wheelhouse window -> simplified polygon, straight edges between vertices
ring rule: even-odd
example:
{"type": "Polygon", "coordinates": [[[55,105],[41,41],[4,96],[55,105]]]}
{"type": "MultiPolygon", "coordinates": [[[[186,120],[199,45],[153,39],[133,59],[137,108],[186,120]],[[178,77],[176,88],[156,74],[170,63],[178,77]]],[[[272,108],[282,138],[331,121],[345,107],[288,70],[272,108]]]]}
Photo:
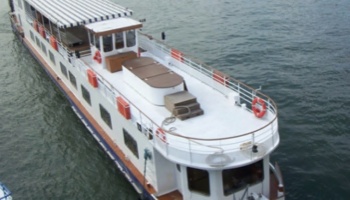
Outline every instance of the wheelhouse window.
{"type": "Polygon", "coordinates": [[[69,71],[69,78],[72,85],[76,88],[77,88],[77,85],[75,76],[69,71]]]}
{"type": "Polygon", "coordinates": [[[82,95],[86,102],[90,105],[91,105],[90,93],[89,92],[82,84],[81,87],[82,95]]]}
{"type": "Polygon", "coordinates": [[[113,50],[113,48],[112,35],[106,35],[108,36],[103,36],[103,48],[104,52],[109,52],[113,50]]]}
{"type": "Polygon", "coordinates": [[[112,129],[112,126],[110,114],[101,104],[99,105],[100,109],[100,115],[103,121],[112,129]]]}
{"type": "Polygon", "coordinates": [[[124,47],[123,32],[117,32],[119,33],[115,33],[115,49],[119,49],[124,47]]]}
{"type": "Polygon", "coordinates": [[[262,160],[255,163],[245,166],[238,168],[231,169],[227,169],[222,171],[222,175],[224,194],[226,196],[245,188],[248,185],[253,185],[263,181],[263,177],[264,179],[263,172],[263,162],[262,160]]]}
{"type": "Polygon", "coordinates": [[[188,167],[187,169],[187,173],[188,185],[190,191],[198,192],[199,193],[209,196],[210,194],[210,186],[209,175],[208,171],[199,169],[192,168],[188,167]]]}
{"type": "Polygon", "coordinates": [[[127,47],[130,47],[135,46],[136,42],[135,30],[130,30],[126,32],[126,43],[127,47]]]}
{"type": "MultiPolygon", "coordinates": [[[[60,62],[60,66],[62,74],[67,78],[68,76],[66,67],[60,62]]],[[[51,52],[48,53],[53,54],[51,52]]]]}
{"type": "Polygon", "coordinates": [[[100,50],[100,44],[99,37],[95,35],[93,35],[94,39],[93,40],[94,43],[93,43],[96,48],[100,50]]]}
{"type": "Polygon", "coordinates": [[[126,145],[134,155],[138,158],[139,158],[138,150],[138,146],[136,141],[124,128],[123,130],[124,142],[126,145]]]}

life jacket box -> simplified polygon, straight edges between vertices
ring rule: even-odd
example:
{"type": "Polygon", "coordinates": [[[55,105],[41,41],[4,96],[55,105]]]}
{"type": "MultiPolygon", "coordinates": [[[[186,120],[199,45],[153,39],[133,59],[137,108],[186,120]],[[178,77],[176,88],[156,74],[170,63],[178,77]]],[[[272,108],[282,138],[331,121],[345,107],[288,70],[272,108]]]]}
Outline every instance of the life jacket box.
{"type": "Polygon", "coordinates": [[[116,55],[105,57],[106,65],[107,70],[113,73],[114,72],[121,71],[122,69],[122,63],[127,60],[135,58],[137,58],[137,53],[133,52],[134,51],[130,51],[128,52],[120,53],[116,55]]]}
{"type": "Polygon", "coordinates": [[[98,86],[98,83],[96,74],[90,69],[88,69],[87,72],[88,80],[91,85],[95,88],[99,87],[98,86]]]}
{"type": "Polygon", "coordinates": [[[50,39],[50,44],[57,52],[58,50],[58,45],[56,40],[54,36],[51,35],[49,41],[50,39]]]}
{"type": "Polygon", "coordinates": [[[124,119],[131,119],[130,108],[129,103],[125,101],[122,97],[117,97],[116,100],[117,100],[117,104],[118,110],[120,113],[121,114],[126,118],[124,119]]]}

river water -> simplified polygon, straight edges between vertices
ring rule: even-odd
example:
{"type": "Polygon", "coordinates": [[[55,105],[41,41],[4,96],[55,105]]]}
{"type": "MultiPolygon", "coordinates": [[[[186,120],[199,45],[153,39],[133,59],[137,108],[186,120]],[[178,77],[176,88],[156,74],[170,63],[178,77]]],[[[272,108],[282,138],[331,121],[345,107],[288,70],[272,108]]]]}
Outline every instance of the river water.
{"type": "MultiPolygon", "coordinates": [[[[256,88],[262,87],[262,91],[274,99],[278,106],[281,144],[271,157],[272,162],[278,161],[283,173],[288,199],[350,199],[350,45],[350,1],[344,0],[333,2],[324,0],[266,1],[223,0],[219,1],[189,0],[168,1],[164,0],[117,0],[118,4],[134,9],[134,19],[146,19],[143,30],[160,39],[161,32],[165,31],[167,43],[174,47],[203,61],[256,88]]],[[[72,111],[66,99],[51,81],[40,66],[11,31],[10,24],[7,13],[9,9],[6,1],[2,0],[0,8],[0,181],[4,182],[12,191],[15,199],[136,199],[136,193],[109,158],[101,149],[72,111]]]]}

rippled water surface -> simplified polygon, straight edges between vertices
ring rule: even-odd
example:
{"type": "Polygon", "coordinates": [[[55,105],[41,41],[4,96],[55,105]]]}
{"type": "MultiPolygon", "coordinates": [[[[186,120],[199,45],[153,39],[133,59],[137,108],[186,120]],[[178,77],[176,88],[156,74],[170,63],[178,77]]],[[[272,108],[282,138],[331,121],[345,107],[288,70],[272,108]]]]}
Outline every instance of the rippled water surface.
{"type": "MultiPolygon", "coordinates": [[[[272,154],[272,161],[278,161],[283,173],[288,199],[350,199],[350,69],[350,2],[345,0],[333,2],[322,0],[313,0],[279,1],[275,0],[259,1],[227,0],[220,1],[186,0],[169,1],[163,0],[138,1],[134,0],[114,0],[122,5],[133,9],[135,19],[146,19],[143,31],[159,38],[161,32],[165,30],[167,43],[214,66],[236,78],[256,88],[262,85],[262,91],[274,99],[278,106],[281,141],[279,148],[272,154]]],[[[14,199],[137,199],[137,194],[100,148],[72,111],[64,97],[47,76],[43,70],[11,31],[7,13],[9,9],[5,0],[0,7],[0,179],[12,190],[14,199]]]]}

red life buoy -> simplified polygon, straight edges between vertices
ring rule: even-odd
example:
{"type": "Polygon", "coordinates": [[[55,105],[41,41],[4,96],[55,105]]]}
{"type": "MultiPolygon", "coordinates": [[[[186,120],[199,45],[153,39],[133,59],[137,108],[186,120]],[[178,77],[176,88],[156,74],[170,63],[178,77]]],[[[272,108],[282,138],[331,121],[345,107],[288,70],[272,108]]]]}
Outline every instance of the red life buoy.
{"type": "Polygon", "coordinates": [[[257,118],[261,118],[265,115],[266,111],[266,105],[263,99],[262,99],[258,97],[256,97],[252,102],[252,109],[254,114],[257,118]],[[259,104],[260,106],[256,105],[259,104]]]}
{"type": "Polygon", "coordinates": [[[100,65],[102,61],[102,60],[100,51],[98,49],[95,53],[94,58],[93,56],[94,61],[95,59],[97,63],[98,62],[100,65]]]}
{"type": "Polygon", "coordinates": [[[161,140],[166,143],[167,142],[166,137],[166,135],[163,129],[159,128],[156,130],[156,136],[161,140]]]}

